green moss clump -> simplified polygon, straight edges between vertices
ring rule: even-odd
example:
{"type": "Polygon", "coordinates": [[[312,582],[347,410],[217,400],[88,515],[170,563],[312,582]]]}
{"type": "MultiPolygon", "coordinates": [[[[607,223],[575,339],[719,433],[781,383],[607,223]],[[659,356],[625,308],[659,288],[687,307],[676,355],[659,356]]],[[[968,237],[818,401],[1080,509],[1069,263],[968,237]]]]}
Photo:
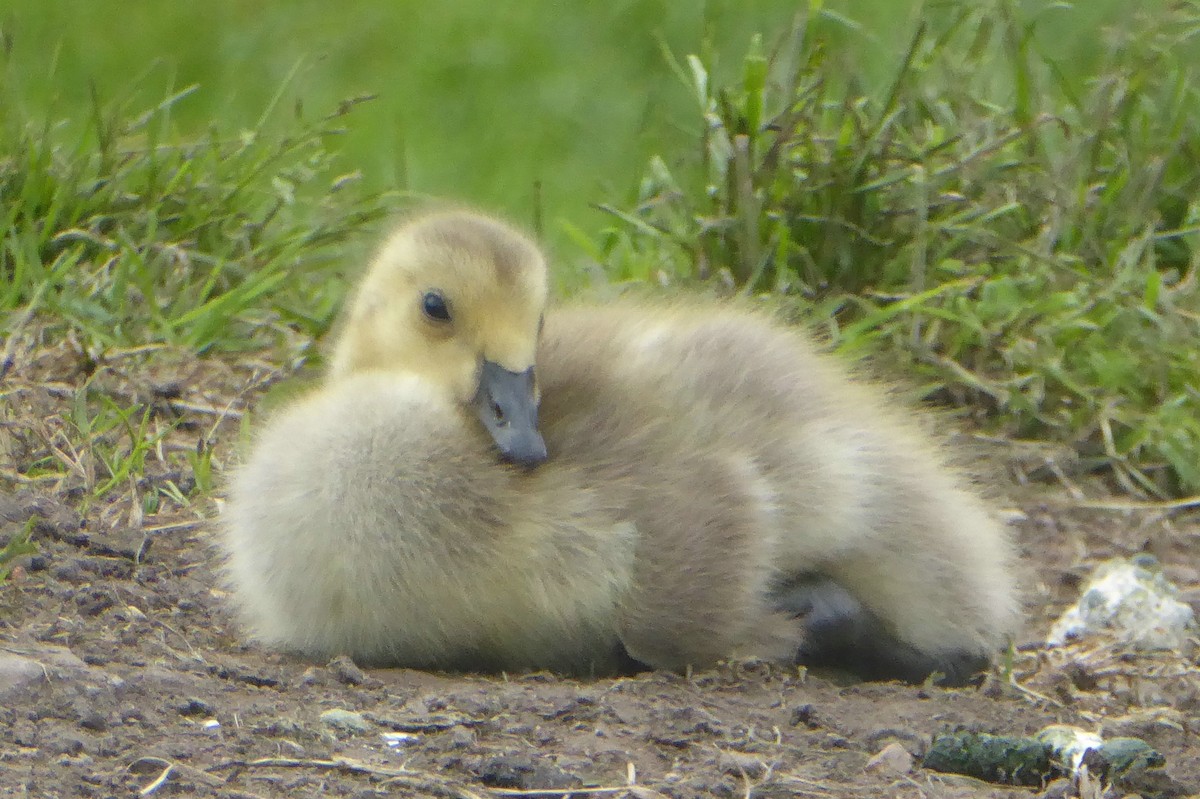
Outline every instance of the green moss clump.
{"type": "Polygon", "coordinates": [[[924,767],[941,772],[962,774],[991,782],[1027,786],[1039,786],[1055,773],[1053,749],[1051,745],[1026,737],[992,735],[980,733],[955,733],[936,736],[923,762],[924,767]]]}

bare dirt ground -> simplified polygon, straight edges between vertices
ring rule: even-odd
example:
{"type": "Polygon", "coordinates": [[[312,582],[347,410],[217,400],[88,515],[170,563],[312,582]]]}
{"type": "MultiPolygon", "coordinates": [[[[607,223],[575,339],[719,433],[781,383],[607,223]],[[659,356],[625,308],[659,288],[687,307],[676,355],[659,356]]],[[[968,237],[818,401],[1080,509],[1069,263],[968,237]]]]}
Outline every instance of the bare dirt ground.
{"type": "MultiPolygon", "coordinates": [[[[1200,682],[1194,658],[1136,656],[1083,645],[1054,651],[1038,645],[1054,617],[1076,597],[1080,580],[1102,558],[1148,550],[1157,555],[1192,606],[1200,606],[1200,517],[1180,512],[1080,510],[1065,490],[1013,502],[1026,570],[1027,624],[1009,681],[995,673],[981,687],[962,690],[878,684],[850,685],[761,664],[735,664],[688,676],[657,673],[616,680],[571,680],[540,674],[492,678],[359,668],[345,660],[312,665],[243,643],[222,602],[206,519],[217,511],[212,499],[171,502],[172,485],[186,495],[196,482],[186,454],[205,441],[218,465],[232,463],[239,435],[238,415],[279,374],[266,362],[195,360],[165,352],[111,354],[100,364],[80,355],[68,344],[28,349],[0,385],[0,545],[33,516],[38,554],[24,557],[0,593],[0,796],[71,797],[148,796],[439,796],[824,797],[871,795],[913,797],[1032,795],[1044,788],[1011,788],[925,770],[919,760],[934,733],[957,729],[1009,735],[1031,734],[1051,722],[1143,738],[1166,756],[1166,770],[1145,787],[1112,789],[1112,794],[1186,795],[1200,793],[1200,682]],[[146,454],[145,478],[129,479],[92,498],[108,474],[101,462],[106,447],[129,450],[129,427],[91,435],[89,448],[78,446],[78,395],[87,382],[90,402],[149,408],[148,425],[166,433],[146,454]],[[917,757],[916,763],[869,761],[892,742],[917,757]]],[[[1076,796],[1080,787],[1060,784],[1049,788],[1057,796],[1076,796]]]]}

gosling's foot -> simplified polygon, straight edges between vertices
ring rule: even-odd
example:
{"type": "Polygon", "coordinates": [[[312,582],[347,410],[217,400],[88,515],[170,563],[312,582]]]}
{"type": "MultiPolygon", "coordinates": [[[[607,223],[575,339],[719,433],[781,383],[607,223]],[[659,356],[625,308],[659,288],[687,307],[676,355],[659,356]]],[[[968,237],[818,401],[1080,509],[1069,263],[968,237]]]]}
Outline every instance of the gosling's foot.
{"type": "Polygon", "coordinates": [[[870,681],[899,680],[918,685],[936,672],[942,676],[935,682],[945,686],[959,686],[967,684],[988,665],[988,659],[978,653],[961,650],[933,653],[925,652],[897,638],[879,616],[866,608],[838,582],[820,575],[803,575],[778,586],[772,593],[771,599],[776,609],[803,619],[805,628],[805,637],[797,652],[797,662],[810,667],[838,669],[870,681]]]}

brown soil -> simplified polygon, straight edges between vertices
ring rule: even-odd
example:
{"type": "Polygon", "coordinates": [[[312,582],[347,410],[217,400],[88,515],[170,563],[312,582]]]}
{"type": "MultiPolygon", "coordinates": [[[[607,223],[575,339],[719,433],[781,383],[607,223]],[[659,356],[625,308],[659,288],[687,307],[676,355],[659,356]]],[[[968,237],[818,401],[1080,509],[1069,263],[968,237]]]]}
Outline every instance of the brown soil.
{"type": "MultiPolygon", "coordinates": [[[[195,360],[166,353],[130,353],[97,363],[64,346],[28,350],[0,385],[0,544],[32,517],[38,554],[24,557],[0,593],[0,796],[542,796],[691,797],[992,796],[1041,790],[1009,788],[922,769],[919,758],[935,732],[958,729],[1022,736],[1053,722],[1144,738],[1166,756],[1167,767],[1144,792],[1177,795],[1200,792],[1200,682],[1195,659],[1122,655],[1105,648],[1048,650],[1038,645],[1053,618],[1075,597],[1081,577],[1101,558],[1150,549],[1195,606],[1200,603],[1200,518],[1170,511],[1074,509],[1066,490],[1048,500],[1016,502],[1027,580],[1028,625],[1009,680],[994,674],[981,688],[962,690],[877,684],[846,685],[795,670],[740,663],[689,676],[657,673],[619,680],[578,681],[540,674],[492,678],[360,669],[346,660],[311,665],[243,643],[216,588],[207,519],[217,511],[212,499],[185,499],[196,482],[187,453],[211,445],[217,469],[230,460],[239,434],[238,413],[278,376],[268,362],[195,360]],[[150,428],[166,434],[146,456],[145,478],[122,481],[100,496],[105,447],[127,450],[143,416],[134,414],[131,428],[83,433],[71,425],[75,396],[87,382],[93,407],[107,396],[120,407],[150,408],[150,428]],[[867,764],[893,742],[918,757],[913,767],[867,764]]],[[[1089,786],[1057,785],[1058,795],[1075,795],[1089,786]]]]}

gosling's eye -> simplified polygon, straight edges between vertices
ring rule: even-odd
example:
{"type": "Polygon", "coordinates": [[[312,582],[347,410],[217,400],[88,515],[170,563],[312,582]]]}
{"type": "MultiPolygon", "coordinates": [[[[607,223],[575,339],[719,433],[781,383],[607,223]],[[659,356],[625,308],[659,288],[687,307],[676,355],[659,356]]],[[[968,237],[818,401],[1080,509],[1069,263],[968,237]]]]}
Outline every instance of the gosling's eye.
{"type": "Polygon", "coordinates": [[[441,293],[437,291],[429,291],[424,293],[421,299],[422,310],[427,317],[435,321],[444,322],[450,321],[451,317],[447,302],[441,293]]]}

